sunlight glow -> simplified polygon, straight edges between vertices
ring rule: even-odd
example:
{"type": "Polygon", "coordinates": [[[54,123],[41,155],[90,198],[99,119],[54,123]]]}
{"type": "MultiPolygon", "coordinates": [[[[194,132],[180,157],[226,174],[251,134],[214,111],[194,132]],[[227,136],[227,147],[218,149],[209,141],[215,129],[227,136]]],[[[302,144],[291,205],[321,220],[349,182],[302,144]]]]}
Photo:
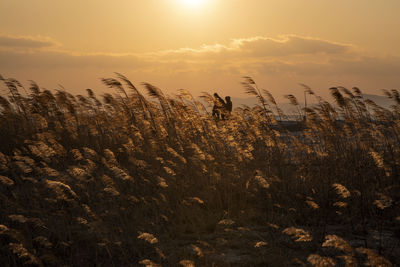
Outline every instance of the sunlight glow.
{"type": "Polygon", "coordinates": [[[187,6],[194,7],[198,7],[203,4],[204,4],[205,0],[181,0],[182,3],[187,6]]]}

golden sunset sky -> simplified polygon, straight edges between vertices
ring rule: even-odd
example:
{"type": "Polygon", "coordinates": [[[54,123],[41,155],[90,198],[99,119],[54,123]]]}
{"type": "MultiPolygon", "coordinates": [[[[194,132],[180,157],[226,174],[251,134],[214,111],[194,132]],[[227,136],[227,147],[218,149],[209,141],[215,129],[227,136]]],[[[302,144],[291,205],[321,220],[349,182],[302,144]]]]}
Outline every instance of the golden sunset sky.
{"type": "Polygon", "coordinates": [[[295,94],[303,92],[298,83],[305,83],[323,96],[328,96],[328,88],[334,86],[359,87],[366,93],[381,94],[380,89],[400,88],[400,0],[394,0],[165,0],[0,0],[0,74],[5,77],[13,77],[27,84],[27,80],[34,80],[40,85],[48,89],[57,89],[60,84],[73,93],[84,93],[84,89],[91,88],[100,93],[108,90],[98,79],[104,77],[113,77],[115,72],[121,72],[139,86],[141,82],[149,82],[172,94],[185,87],[196,96],[205,91],[240,97],[244,97],[243,90],[240,84],[242,76],[252,76],[262,88],[266,88],[278,97],[291,93],[295,94]]]}

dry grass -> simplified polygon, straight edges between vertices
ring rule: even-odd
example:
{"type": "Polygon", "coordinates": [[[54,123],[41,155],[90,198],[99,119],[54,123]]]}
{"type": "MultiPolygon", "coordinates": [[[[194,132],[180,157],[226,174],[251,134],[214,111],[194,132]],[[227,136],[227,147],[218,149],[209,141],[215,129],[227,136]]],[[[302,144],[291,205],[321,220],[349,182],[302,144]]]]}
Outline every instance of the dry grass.
{"type": "Polygon", "coordinates": [[[32,82],[28,92],[16,79],[1,79],[8,94],[0,98],[0,195],[1,202],[0,243],[0,260],[6,266],[93,266],[285,266],[310,264],[315,266],[356,265],[388,266],[399,263],[400,139],[400,101],[396,90],[385,93],[394,101],[391,110],[385,109],[364,98],[359,89],[331,88],[335,106],[315,95],[311,89],[303,85],[307,93],[316,97],[318,105],[302,109],[293,95],[287,97],[306,120],[298,122],[297,131],[290,131],[279,120],[287,117],[268,91],[260,89],[250,77],[244,79],[245,90],[259,99],[260,106],[237,108],[227,120],[214,121],[204,105],[184,90],[172,98],[150,84],[143,84],[148,98],[124,76],[117,74],[117,78],[103,79],[104,84],[115,90],[99,99],[90,89],[87,96],[74,96],[63,90],[54,91],[44,90],[32,82]]]}

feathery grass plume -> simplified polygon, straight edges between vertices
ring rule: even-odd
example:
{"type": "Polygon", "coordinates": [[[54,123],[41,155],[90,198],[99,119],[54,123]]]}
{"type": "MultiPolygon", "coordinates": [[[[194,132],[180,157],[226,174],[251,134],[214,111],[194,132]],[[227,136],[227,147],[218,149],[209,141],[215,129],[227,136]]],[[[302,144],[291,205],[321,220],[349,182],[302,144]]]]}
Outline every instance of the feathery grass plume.
{"type": "Polygon", "coordinates": [[[180,94],[179,96],[189,101],[189,102],[193,107],[197,114],[203,114],[201,113],[208,114],[208,112],[204,105],[199,101],[196,100],[190,92],[185,89],[179,89],[180,94]]]}
{"type": "Polygon", "coordinates": [[[114,177],[122,181],[125,181],[134,182],[134,178],[129,175],[128,173],[121,169],[116,166],[112,166],[109,168],[113,175],[113,177],[114,177]]]}
{"type": "Polygon", "coordinates": [[[139,260],[139,264],[144,265],[146,267],[159,267],[163,266],[154,262],[149,259],[145,259],[140,261],[139,260]]]}
{"type": "Polygon", "coordinates": [[[338,257],[336,258],[343,259],[345,263],[345,267],[358,267],[359,265],[357,260],[354,256],[350,255],[344,255],[340,256],[336,256],[338,257]]]}
{"type": "Polygon", "coordinates": [[[153,112],[152,111],[149,105],[147,100],[145,98],[140,92],[133,84],[128,78],[121,74],[117,72],[116,73],[117,77],[125,83],[132,92],[136,95],[139,100],[142,110],[143,117],[146,118],[146,114],[148,114],[150,119],[152,123],[153,129],[156,130],[156,125],[153,112]]]}
{"type": "Polygon", "coordinates": [[[294,95],[290,94],[289,95],[285,95],[285,99],[286,97],[290,102],[291,104],[295,106],[299,106],[298,100],[297,99],[294,95]]]}
{"type": "Polygon", "coordinates": [[[305,231],[304,229],[292,227],[291,227],[284,229],[282,232],[290,236],[296,242],[307,242],[312,241],[312,237],[309,232],[305,231]]]}
{"type": "Polygon", "coordinates": [[[322,119],[322,122],[331,126],[331,123],[333,123],[338,119],[338,115],[335,109],[329,102],[325,101],[321,101],[314,109],[317,113],[322,119]]]}
{"type": "Polygon", "coordinates": [[[157,176],[157,185],[161,187],[162,188],[168,188],[168,183],[165,181],[167,180],[159,176],[157,176]]]}
{"type": "Polygon", "coordinates": [[[117,159],[115,157],[114,153],[109,149],[104,149],[103,152],[104,156],[107,161],[107,163],[115,165],[119,164],[118,163],[117,159]]]}
{"type": "Polygon", "coordinates": [[[352,89],[356,97],[362,97],[362,93],[360,89],[357,87],[353,87],[352,89]]]}
{"type": "Polygon", "coordinates": [[[21,88],[23,88],[23,86],[17,79],[13,78],[8,78],[7,80],[12,83],[21,88]]]}
{"type": "Polygon", "coordinates": [[[75,162],[76,161],[80,161],[84,159],[81,153],[78,149],[72,149],[70,152],[71,155],[75,162]]]}
{"type": "Polygon", "coordinates": [[[308,256],[307,260],[312,266],[317,267],[332,267],[336,266],[336,262],[332,258],[328,257],[324,257],[317,254],[312,254],[308,256]]]}
{"type": "Polygon", "coordinates": [[[160,103],[165,110],[166,113],[168,109],[169,111],[168,102],[162,91],[157,87],[149,83],[143,83],[143,84],[145,87],[149,96],[157,99],[161,102],[160,103]],[[163,106],[164,104],[164,108],[163,106]]]}
{"type": "Polygon", "coordinates": [[[261,188],[268,189],[270,186],[270,184],[267,179],[263,177],[262,172],[258,170],[255,171],[254,179],[257,185],[261,188]]]}
{"type": "Polygon", "coordinates": [[[204,153],[197,144],[193,143],[188,146],[188,149],[192,155],[190,158],[193,160],[197,161],[198,160],[202,161],[206,160],[206,157],[204,153]]]}
{"type": "MultiPolygon", "coordinates": [[[[356,115],[358,115],[358,119],[362,119],[364,115],[365,111],[366,113],[365,104],[361,101],[363,97],[360,90],[357,88],[353,88],[354,95],[349,89],[348,89],[344,87],[340,86],[339,89],[341,91],[346,95],[349,97],[345,99],[349,104],[348,106],[347,104],[348,114],[349,116],[354,119],[356,115]],[[354,108],[355,108],[357,112],[356,114],[354,108]]],[[[357,121],[354,122],[357,123],[357,121]]]]}
{"type": "Polygon", "coordinates": [[[22,161],[14,161],[13,164],[17,167],[18,171],[19,171],[24,174],[28,174],[33,172],[33,170],[32,166],[28,165],[26,162],[22,161]]]}
{"type": "Polygon", "coordinates": [[[42,169],[42,173],[47,176],[50,177],[57,177],[61,174],[58,171],[47,166],[44,166],[42,169]]]}
{"type": "Polygon", "coordinates": [[[166,149],[169,154],[176,159],[180,161],[181,164],[186,164],[187,162],[188,161],[175,150],[169,146],[166,149]]]}
{"type": "Polygon", "coordinates": [[[366,266],[383,267],[390,267],[394,265],[388,260],[381,256],[377,253],[371,249],[366,248],[362,247],[360,247],[356,249],[359,253],[368,255],[367,256],[367,260],[365,263],[366,266]]]}
{"type": "Polygon", "coordinates": [[[199,246],[192,244],[190,247],[192,251],[190,252],[194,253],[197,257],[202,257],[204,256],[204,252],[203,251],[199,246]]]}
{"type": "Polygon", "coordinates": [[[383,210],[392,206],[393,202],[393,199],[385,194],[379,193],[378,194],[379,199],[376,199],[373,203],[375,206],[382,210],[383,210]]]}
{"type": "Polygon", "coordinates": [[[87,147],[83,147],[83,153],[85,158],[95,161],[98,159],[98,154],[92,149],[87,147]]]}
{"type": "Polygon", "coordinates": [[[371,150],[369,153],[370,157],[371,156],[375,163],[378,168],[384,168],[384,165],[383,156],[379,153],[375,151],[371,150]]]}
{"type": "Polygon", "coordinates": [[[280,120],[282,121],[285,116],[285,115],[281,108],[279,108],[278,104],[273,96],[268,90],[264,89],[263,88],[263,92],[269,102],[274,105],[276,111],[278,115],[280,120]]]}
{"type": "Polygon", "coordinates": [[[30,120],[33,126],[33,128],[37,129],[37,131],[44,131],[48,129],[49,125],[46,119],[42,116],[39,114],[35,113],[30,115],[30,120]]]}
{"type": "Polygon", "coordinates": [[[261,241],[257,242],[254,246],[256,248],[260,248],[268,245],[268,243],[263,241],[261,241]]]}
{"type": "MultiPolygon", "coordinates": [[[[24,89],[26,95],[27,95],[26,91],[22,84],[17,80],[13,78],[6,78],[8,79],[3,79],[3,81],[8,89],[9,89],[10,95],[9,94],[10,101],[14,106],[19,114],[23,116],[24,122],[28,122],[29,120],[28,116],[27,105],[24,97],[22,97],[18,89],[19,88],[23,88],[23,91],[24,89]]],[[[21,124],[23,123],[22,121],[21,124]]]]}
{"type": "Polygon", "coordinates": [[[70,186],[58,181],[48,180],[46,179],[44,182],[44,186],[51,190],[54,194],[56,198],[56,199],[61,200],[75,199],[75,200],[79,199],[79,198],[76,193],[72,190],[70,186]]]}
{"type": "Polygon", "coordinates": [[[210,107],[212,107],[214,103],[214,99],[212,95],[207,92],[202,92],[202,95],[200,95],[200,98],[204,100],[208,105],[210,107]]]}
{"type": "Polygon", "coordinates": [[[42,141],[37,141],[30,145],[28,145],[28,147],[33,156],[39,158],[48,163],[51,162],[51,158],[57,155],[56,151],[52,148],[46,144],[42,141]]]}
{"type": "Polygon", "coordinates": [[[177,112],[173,108],[170,103],[171,101],[163,94],[162,90],[154,86],[149,83],[143,83],[150,97],[156,98],[159,102],[161,107],[162,114],[163,114],[166,120],[166,124],[165,122],[167,133],[168,131],[168,136],[172,137],[172,136],[179,140],[178,132],[176,124],[176,119],[178,116],[177,112]]]}
{"type": "Polygon", "coordinates": [[[116,89],[119,94],[120,99],[123,104],[123,105],[125,108],[126,112],[128,112],[129,116],[130,119],[133,124],[136,124],[136,118],[133,111],[129,105],[128,103],[129,99],[127,92],[126,92],[121,83],[117,80],[113,78],[102,78],[101,81],[110,88],[116,89]],[[122,93],[122,97],[121,95],[122,93]]]}
{"type": "Polygon", "coordinates": [[[340,197],[345,199],[350,197],[351,195],[350,191],[344,186],[338,183],[335,183],[331,186],[334,188],[336,192],[340,197]]]}
{"type": "Polygon", "coordinates": [[[95,111],[97,114],[102,106],[102,103],[98,100],[95,94],[92,89],[89,88],[87,89],[86,90],[88,94],[88,97],[92,100],[93,104],[91,105],[90,109],[95,111]]]}
{"type": "Polygon", "coordinates": [[[329,89],[335,101],[339,107],[344,108],[346,106],[346,102],[345,99],[337,87],[331,87],[329,89]]]}
{"type": "Polygon", "coordinates": [[[33,239],[34,244],[35,244],[43,248],[49,249],[53,247],[53,244],[49,241],[47,237],[43,236],[38,236],[33,239]]]}
{"type": "Polygon", "coordinates": [[[11,112],[12,110],[10,102],[5,98],[1,96],[0,97],[0,106],[2,110],[0,110],[0,115],[2,114],[4,115],[11,112]]]}
{"type": "Polygon", "coordinates": [[[195,267],[195,263],[193,261],[189,260],[182,260],[178,263],[182,266],[185,267],[195,267]]]}
{"type": "Polygon", "coordinates": [[[250,95],[256,96],[256,97],[261,105],[261,106],[263,110],[264,117],[269,121],[270,120],[270,116],[267,115],[272,112],[267,108],[269,106],[268,105],[260,90],[255,82],[251,77],[245,76],[243,77],[244,81],[243,83],[242,81],[242,85],[245,89],[245,93],[249,94],[250,95]]]}
{"type": "Polygon", "coordinates": [[[200,204],[204,204],[204,201],[198,197],[191,197],[187,199],[192,203],[200,204]]]}
{"type": "Polygon", "coordinates": [[[391,90],[392,96],[392,97],[397,105],[400,105],[400,94],[398,90],[394,89],[391,90]]]}
{"type": "Polygon", "coordinates": [[[86,90],[88,94],[89,98],[95,98],[95,95],[92,89],[89,88],[87,89],[86,90]]]}
{"type": "Polygon", "coordinates": [[[17,101],[18,97],[20,97],[20,94],[17,87],[18,84],[16,84],[18,81],[12,78],[7,78],[2,80],[8,89],[10,93],[12,99],[15,104],[17,101]]]}
{"type": "Polygon", "coordinates": [[[163,168],[166,173],[171,176],[176,176],[176,172],[174,171],[170,168],[166,166],[163,167],[163,168]]]}
{"type": "Polygon", "coordinates": [[[1,224],[0,225],[0,234],[5,234],[9,231],[11,230],[6,226],[1,224]]]}
{"type": "Polygon", "coordinates": [[[120,196],[120,192],[118,192],[118,190],[113,186],[109,185],[103,189],[103,191],[113,197],[115,197],[120,196]]]}
{"type": "Polygon", "coordinates": [[[128,96],[126,92],[121,83],[117,80],[113,78],[101,78],[101,81],[110,88],[114,88],[118,90],[116,91],[124,95],[127,100],[128,96]]]}
{"type": "Polygon", "coordinates": [[[267,223],[267,226],[275,230],[279,230],[280,228],[280,226],[276,224],[271,223],[267,223]]]}
{"type": "Polygon", "coordinates": [[[326,237],[325,235],[325,240],[322,245],[322,247],[332,247],[342,251],[348,254],[351,254],[353,251],[353,249],[351,245],[346,241],[340,237],[336,235],[327,235],[326,237]]]}
{"type": "Polygon", "coordinates": [[[267,96],[267,100],[272,103],[272,104],[277,105],[277,103],[274,97],[273,96],[268,90],[264,89],[263,88],[263,93],[267,96]]]}
{"type": "Polygon", "coordinates": [[[392,99],[393,97],[392,93],[389,91],[385,89],[382,89],[383,94],[389,98],[392,99]]]}
{"type": "Polygon", "coordinates": [[[342,86],[340,86],[337,88],[350,98],[352,99],[356,98],[355,97],[352,92],[348,89],[342,86]]]}
{"type": "Polygon", "coordinates": [[[338,202],[334,202],[333,205],[335,207],[342,208],[346,208],[348,205],[348,203],[340,201],[336,201],[338,202]]]}
{"type": "Polygon", "coordinates": [[[174,114],[176,120],[179,121],[179,117],[180,118],[188,116],[193,116],[193,112],[197,112],[197,108],[194,104],[190,105],[187,104],[187,100],[186,103],[178,94],[177,99],[169,98],[167,99],[170,107],[174,114]]]}
{"type": "Polygon", "coordinates": [[[304,110],[306,117],[307,115],[307,120],[311,120],[312,122],[317,123],[320,118],[320,117],[314,109],[309,108],[305,108],[302,110],[304,110]]]}
{"type": "Polygon", "coordinates": [[[90,110],[90,104],[91,104],[90,102],[85,96],[81,95],[77,95],[77,99],[78,99],[80,105],[84,107],[86,110],[90,110]]]}
{"type": "Polygon", "coordinates": [[[315,201],[311,200],[306,200],[305,203],[311,208],[315,210],[319,208],[319,206],[315,201]]]}
{"type": "Polygon", "coordinates": [[[103,185],[108,186],[114,186],[115,184],[113,180],[107,175],[102,175],[100,178],[101,182],[102,180],[103,185]]]}
{"type": "Polygon", "coordinates": [[[0,170],[1,172],[5,172],[8,171],[9,159],[7,156],[0,152],[0,170]]]}
{"type": "Polygon", "coordinates": [[[87,175],[87,174],[86,170],[83,169],[79,167],[74,166],[70,166],[67,171],[69,175],[75,178],[79,179],[87,175]]]}
{"type": "Polygon", "coordinates": [[[291,105],[295,106],[297,111],[297,115],[298,115],[302,117],[303,117],[303,115],[301,111],[299,103],[297,99],[294,95],[290,94],[283,96],[286,98],[290,101],[291,105]]]}
{"type": "Polygon", "coordinates": [[[14,215],[9,215],[8,217],[11,221],[21,223],[19,224],[23,224],[27,222],[27,218],[25,216],[21,215],[13,214],[14,215]]]}
{"type": "Polygon", "coordinates": [[[13,254],[17,255],[18,259],[22,262],[23,265],[30,266],[41,266],[43,265],[39,259],[32,254],[25,248],[23,244],[19,243],[9,243],[8,245],[13,254]]]}
{"type": "Polygon", "coordinates": [[[117,72],[115,72],[115,73],[119,79],[120,79],[125,82],[132,91],[139,96],[141,96],[143,101],[145,102],[145,101],[142,95],[136,87],[130,82],[128,78],[127,78],[123,75],[117,72]]]}
{"type": "Polygon", "coordinates": [[[234,222],[236,221],[234,221],[230,219],[223,219],[219,221],[218,224],[219,225],[226,226],[230,226],[236,223],[234,222]]]}
{"type": "Polygon", "coordinates": [[[138,234],[137,238],[145,241],[151,244],[155,244],[158,243],[158,239],[153,235],[149,233],[143,232],[139,232],[139,236],[138,234]]]}
{"type": "Polygon", "coordinates": [[[77,112],[77,109],[79,105],[75,97],[71,95],[67,92],[62,90],[57,90],[55,97],[58,105],[60,109],[66,116],[68,113],[71,114],[78,123],[79,119],[77,112]]]}
{"type": "Polygon", "coordinates": [[[300,86],[302,86],[305,92],[311,95],[315,95],[315,94],[311,88],[307,85],[302,83],[299,83],[300,86]]]}
{"type": "Polygon", "coordinates": [[[117,109],[118,105],[118,103],[112,95],[108,93],[105,93],[103,96],[103,102],[110,107],[112,107],[116,109],[117,109]]]}
{"type": "Polygon", "coordinates": [[[3,187],[10,187],[14,185],[14,181],[9,178],[5,176],[0,175],[0,185],[3,187]]]}
{"type": "Polygon", "coordinates": [[[29,80],[30,84],[29,88],[34,96],[36,96],[40,95],[41,91],[40,88],[36,82],[32,80],[29,80]]]}

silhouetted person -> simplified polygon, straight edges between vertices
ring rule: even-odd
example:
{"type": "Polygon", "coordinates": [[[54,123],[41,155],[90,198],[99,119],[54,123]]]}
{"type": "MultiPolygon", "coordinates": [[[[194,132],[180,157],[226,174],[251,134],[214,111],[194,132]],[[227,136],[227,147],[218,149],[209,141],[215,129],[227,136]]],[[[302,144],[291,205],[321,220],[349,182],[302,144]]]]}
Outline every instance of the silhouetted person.
{"type": "Polygon", "coordinates": [[[231,113],[232,109],[232,101],[231,101],[229,96],[226,96],[225,99],[224,105],[222,109],[221,110],[221,118],[224,120],[228,118],[231,113]]]}
{"type": "Polygon", "coordinates": [[[214,104],[212,112],[212,116],[218,119],[222,118],[222,114],[224,111],[226,103],[225,102],[217,93],[214,93],[214,104]]]}

